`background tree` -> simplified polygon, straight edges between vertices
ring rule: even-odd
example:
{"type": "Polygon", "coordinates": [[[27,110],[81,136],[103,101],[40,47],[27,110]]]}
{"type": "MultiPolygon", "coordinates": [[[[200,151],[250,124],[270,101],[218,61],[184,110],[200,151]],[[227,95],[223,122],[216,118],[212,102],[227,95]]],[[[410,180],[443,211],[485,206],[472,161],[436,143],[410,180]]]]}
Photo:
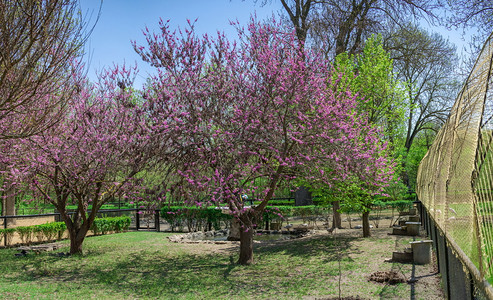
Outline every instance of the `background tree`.
{"type": "Polygon", "coordinates": [[[370,37],[365,43],[360,54],[349,56],[346,51],[336,57],[334,65],[336,71],[334,76],[339,76],[340,73],[344,74],[341,79],[346,86],[352,91],[359,93],[361,100],[358,104],[358,109],[360,113],[368,115],[368,121],[372,124],[382,127],[388,138],[392,143],[398,128],[404,119],[405,109],[404,97],[405,87],[404,83],[397,80],[394,70],[394,64],[388,52],[384,49],[381,35],[376,35],[370,37]]]}
{"type": "MultiPolygon", "coordinates": [[[[458,60],[455,47],[437,33],[431,34],[416,26],[409,24],[408,26],[399,28],[390,33],[385,45],[394,60],[396,74],[401,81],[406,83],[407,87],[405,97],[406,113],[407,121],[405,126],[404,157],[408,156],[415,139],[421,131],[434,131],[442,125],[446,118],[458,91],[459,83],[458,76],[454,75],[458,64],[458,60]]],[[[406,186],[410,186],[408,173],[404,172],[402,177],[406,186]]],[[[406,164],[406,158],[402,161],[406,164]]]]}
{"type": "Polygon", "coordinates": [[[482,46],[487,38],[493,31],[493,1],[489,0],[447,0],[448,7],[451,11],[451,12],[444,21],[447,26],[451,29],[462,29],[463,31],[472,30],[471,42],[473,49],[474,60],[482,46]]]}
{"type": "Polygon", "coordinates": [[[297,38],[314,46],[318,49],[325,52],[328,57],[334,57],[344,52],[351,54],[358,53],[364,41],[373,34],[381,33],[388,26],[392,24],[405,24],[411,19],[419,20],[425,18],[431,21],[437,21],[436,10],[443,7],[440,1],[429,1],[421,0],[403,1],[393,0],[389,1],[377,0],[342,0],[281,0],[282,5],[290,21],[297,31],[297,38]]]}
{"type": "MultiPolygon", "coordinates": [[[[444,6],[438,1],[415,0],[407,1],[359,0],[355,1],[343,0],[324,0],[320,1],[312,0],[283,0],[282,4],[290,20],[296,29],[304,32],[298,37],[308,37],[305,43],[324,53],[326,57],[332,58],[347,52],[348,57],[360,53],[364,41],[368,39],[372,34],[378,34],[385,30],[388,26],[405,24],[412,20],[418,20],[423,17],[432,22],[438,20],[435,14],[436,10],[444,6]]],[[[337,200],[334,204],[334,226],[340,228],[342,227],[337,200]]],[[[387,123],[386,130],[396,131],[401,124],[393,123],[387,123]]],[[[377,111],[379,109],[370,111],[370,114],[377,111]]],[[[398,119],[399,112],[394,119],[398,119]]],[[[398,110],[401,107],[394,107],[398,110]]]]}
{"type": "MultiPolygon", "coordinates": [[[[366,41],[361,53],[349,56],[348,52],[343,52],[335,58],[334,67],[336,72],[333,75],[333,80],[340,79],[342,88],[357,92],[360,97],[357,108],[360,114],[367,115],[370,124],[380,127],[385,135],[385,139],[390,142],[390,148],[396,153],[396,144],[399,139],[400,131],[404,119],[405,109],[403,84],[397,80],[393,70],[393,62],[388,53],[383,48],[382,39],[380,35],[371,37],[366,41]]],[[[347,197],[334,197],[333,208],[333,227],[341,228],[342,219],[339,212],[340,208],[340,199],[347,199],[347,197]]],[[[368,197],[363,197],[367,203],[368,197]]],[[[339,190],[347,190],[340,187],[339,190]]],[[[369,208],[369,205],[361,206],[369,208]]],[[[357,185],[354,182],[352,186],[357,185]]],[[[361,198],[360,195],[356,198],[361,198]]],[[[365,232],[368,230],[364,228],[365,232]]],[[[361,192],[364,193],[365,189],[361,192]]]]}
{"type": "MultiPolygon", "coordinates": [[[[79,10],[78,1],[46,0],[37,1],[23,0],[1,0],[0,6],[0,140],[29,136],[47,129],[59,120],[67,102],[77,87],[77,83],[73,81],[72,73],[80,72],[82,66],[75,60],[83,54],[82,48],[90,32],[88,24],[79,10]]],[[[2,202],[3,214],[15,215],[15,192],[10,182],[4,181],[2,202]]],[[[0,169],[5,169],[6,158],[1,157],[9,151],[0,153],[0,169]]]]}
{"type": "Polygon", "coordinates": [[[56,122],[56,113],[61,111],[73,92],[77,87],[72,80],[76,77],[70,75],[78,72],[81,66],[74,60],[83,54],[83,46],[90,32],[87,31],[87,23],[83,18],[78,5],[78,1],[44,0],[40,1],[23,1],[2,0],[0,6],[0,78],[0,139],[4,139],[28,136],[42,131],[56,122]]]}

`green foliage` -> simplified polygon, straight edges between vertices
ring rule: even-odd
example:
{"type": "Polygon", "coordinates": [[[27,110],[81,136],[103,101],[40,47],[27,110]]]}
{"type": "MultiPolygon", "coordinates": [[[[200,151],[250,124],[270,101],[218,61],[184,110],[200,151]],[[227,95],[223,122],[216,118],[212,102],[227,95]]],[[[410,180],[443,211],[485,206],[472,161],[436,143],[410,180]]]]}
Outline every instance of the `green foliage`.
{"type": "Polygon", "coordinates": [[[23,244],[30,244],[32,240],[34,228],[34,226],[20,226],[15,228],[21,239],[23,244]]]}
{"type": "Polygon", "coordinates": [[[51,241],[58,237],[62,237],[66,229],[66,226],[64,222],[50,222],[52,223],[47,223],[39,225],[35,225],[35,228],[39,229],[42,233],[44,237],[47,241],[51,241]]]}
{"type": "Polygon", "coordinates": [[[392,183],[387,187],[385,188],[385,192],[388,196],[388,200],[394,201],[404,199],[407,197],[408,193],[408,189],[406,185],[401,181],[396,182],[392,183]]]}
{"type": "Polygon", "coordinates": [[[433,141],[434,133],[432,137],[427,131],[422,135],[418,135],[414,140],[410,148],[408,153],[406,153],[404,161],[405,163],[405,170],[407,174],[409,179],[409,183],[412,190],[415,190],[416,186],[416,181],[418,169],[420,163],[423,158],[428,150],[428,146],[433,141]]]}
{"type": "Polygon", "coordinates": [[[105,234],[112,231],[115,232],[122,232],[128,230],[131,223],[131,218],[127,216],[122,216],[120,217],[116,217],[96,218],[92,224],[91,229],[95,235],[101,234],[105,234]]]}
{"type": "Polygon", "coordinates": [[[339,54],[335,59],[334,67],[335,69],[333,80],[341,80],[340,89],[342,91],[348,88],[353,92],[360,94],[361,100],[358,106],[358,110],[362,113],[367,113],[370,123],[384,126],[385,131],[388,135],[393,137],[397,135],[405,117],[405,91],[404,89],[406,85],[397,80],[393,72],[393,62],[388,53],[384,50],[381,35],[373,35],[366,42],[362,53],[351,57],[346,53],[339,54]],[[344,74],[339,79],[340,74],[344,74]]]}
{"type": "MultiPolygon", "coordinates": [[[[232,219],[231,215],[222,212],[222,210],[211,207],[205,208],[181,206],[171,206],[161,208],[161,217],[169,223],[173,231],[181,225],[190,225],[189,230],[191,231],[195,231],[203,229],[205,230],[209,229],[204,225],[211,224],[213,228],[217,230],[220,229],[220,222],[226,222],[232,219]]],[[[313,217],[322,215],[326,208],[324,207],[312,205],[313,206],[268,206],[264,211],[261,217],[262,220],[275,221],[281,221],[291,217],[300,217],[305,221],[306,221],[313,217]]]]}
{"type": "Polygon", "coordinates": [[[352,213],[359,213],[373,209],[380,210],[388,208],[396,208],[399,212],[407,210],[413,206],[413,201],[415,198],[415,193],[409,194],[406,186],[400,181],[392,184],[384,190],[388,196],[371,195],[365,192],[358,183],[352,183],[348,181],[346,182],[340,183],[332,188],[321,188],[312,190],[312,194],[319,199],[321,203],[327,204],[333,201],[340,201],[340,212],[351,214],[352,213]]]}
{"type": "Polygon", "coordinates": [[[268,204],[270,206],[293,206],[295,205],[295,201],[291,200],[270,200],[268,204]]]}
{"type": "MultiPolygon", "coordinates": [[[[0,229],[0,243],[3,239],[7,239],[7,245],[11,244],[14,234],[17,233],[21,239],[23,244],[30,244],[33,240],[35,235],[38,241],[39,242],[56,240],[61,240],[67,229],[65,222],[50,222],[44,224],[28,226],[21,226],[14,228],[0,229]]],[[[131,223],[131,218],[127,216],[115,217],[99,218],[95,219],[92,227],[91,228],[95,234],[103,233],[104,234],[110,231],[121,232],[128,230],[131,223]]]]}
{"type": "Polygon", "coordinates": [[[4,237],[2,238],[6,241],[6,245],[11,245],[12,241],[12,239],[16,231],[16,229],[14,228],[7,228],[5,229],[0,229],[0,237],[4,237]]]}
{"type": "Polygon", "coordinates": [[[178,206],[171,206],[161,208],[161,217],[167,221],[170,225],[173,232],[176,227],[188,226],[189,231],[195,231],[203,229],[207,229],[208,225],[211,225],[216,230],[220,229],[220,221],[227,221],[231,220],[232,216],[228,214],[223,213],[221,209],[217,209],[213,207],[202,208],[198,207],[178,206]]]}
{"type": "Polygon", "coordinates": [[[324,215],[326,213],[327,207],[312,205],[308,206],[277,206],[279,207],[272,206],[268,206],[264,211],[262,216],[264,220],[279,222],[286,220],[290,217],[301,217],[304,223],[308,223],[320,216],[324,215]]]}
{"type": "Polygon", "coordinates": [[[402,200],[397,200],[388,202],[391,207],[395,208],[400,212],[408,211],[409,209],[413,207],[413,201],[411,200],[404,199],[402,200]]]}

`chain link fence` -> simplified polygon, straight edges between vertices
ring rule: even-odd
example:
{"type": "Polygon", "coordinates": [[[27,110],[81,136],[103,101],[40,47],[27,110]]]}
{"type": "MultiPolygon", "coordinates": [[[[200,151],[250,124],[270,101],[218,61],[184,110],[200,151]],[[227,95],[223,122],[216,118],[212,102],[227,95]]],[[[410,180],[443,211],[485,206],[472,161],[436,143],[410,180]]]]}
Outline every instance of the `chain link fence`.
{"type": "MultiPolygon", "coordinates": [[[[433,144],[423,159],[418,170],[417,187],[417,196],[424,206],[432,224],[439,229],[439,233],[432,234],[436,240],[443,236],[442,242],[462,263],[474,277],[475,282],[481,283],[487,296],[493,300],[493,291],[488,283],[493,283],[493,146],[493,78],[492,74],[493,52],[493,34],[486,42],[472,70],[460,92],[453,106],[448,119],[437,135],[433,144]],[[478,270],[469,270],[474,267],[478,270]]],[[[447,255],[448,250],[439,251],[442,246],[437,245],[439,257],[447,255]]]]}

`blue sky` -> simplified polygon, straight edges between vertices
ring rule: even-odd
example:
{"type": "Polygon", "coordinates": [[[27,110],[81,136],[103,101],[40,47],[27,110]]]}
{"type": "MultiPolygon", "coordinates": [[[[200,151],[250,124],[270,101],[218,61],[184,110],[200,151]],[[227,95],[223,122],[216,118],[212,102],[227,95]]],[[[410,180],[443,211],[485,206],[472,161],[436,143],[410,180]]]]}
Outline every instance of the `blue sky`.
{"type": "MultiPolygon", "coordinates": [[[[124,63],[134,65],[136,61],[139,69],[139,75],[136,79],[135,87],[139,88],[152,68],[142,61],[132,48],[131,41],[135,40],[138,44],[145,45],[142,30],[147,26],[151,31],[157,31],[159,19],[170,20],[172,26],[185,27],[187,19],[194,20],[198,18],[196,25],[197,32],[212,34],[219,30],[224,32],[232,38],[236,37],[234,28],[229,24],[229,20],[238,20],[242,24],[246,24],[254,12],[260,20],[278,14],[282,9],[280,1],[274,0],[264,6],[251,0],[138,0],[104,0],[100,18],[87,44],[86,56],[89,60],[89,76],[93,81],[96,77],[96,72],[106,67],[111,67],[113,63],[120,64],[124,63]]],[[[82,0],[81,5],[83,13],[88,15],[92,14],[93,22],[99,8],[100,0],[82,0]]],[[[429,30],[438,31],[456,45],[462,49],[461,32],[452,32],[434,28],[429,30]]]]}
{"type": "MultiPolygon", "coordinates": [[[[134,40],[145,46],[142,30],[147,26],[151,31],[158,31],[159,18],[171,21],[171,26],[185,27],[187,19],[194,20],[198,18],[195,26],[199,34],[205,33],[212,34],[218,31],[223,31],[233,38],[236,30],[228,24],[230,20],[237,20],[246,25],[252,13],[256,13],[260,20],[278,13],[282,6],[275,1],[264,6],[256,4],[251,0],[185,0],[104,0],[100,18],[87,44],[86,56],[89,60],[89,77],[94,80],[96,76],[96,72],[115,63],[120,64],[124,63],[133,65],[137,62],[140,74],[136,79],[135,87],[140,87],[147,76],[152,70],[134,51],[130,41],[134,40]]],[[[81,5],[82,12],[88,16],[92,13],[93,22],[100,6],[100,0],[82,0],[81,5]]]]}

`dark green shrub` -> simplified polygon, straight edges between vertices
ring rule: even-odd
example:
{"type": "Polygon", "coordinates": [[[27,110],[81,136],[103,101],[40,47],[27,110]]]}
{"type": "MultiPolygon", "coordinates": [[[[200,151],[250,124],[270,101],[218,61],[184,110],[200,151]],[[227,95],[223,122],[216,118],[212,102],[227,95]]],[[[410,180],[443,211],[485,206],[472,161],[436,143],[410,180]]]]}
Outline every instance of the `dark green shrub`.
{"type": "Polygon", "coordinates": [[[55,222],[53,223],[56,230],[57,240],[59,240],[63,239],[63,236],[67,229],[66,224],[63,222],[55,222]]]}
{"type": "Polygon", "coordinates": [[[293,200],[271,200],[268,202],[268,206],[293,206],[295,205],[295,201],[293,200]]]}
{"type": "Polygon", "coordinates": [[[33,236],[35,236],[38,242],[42,242],[44,239],[44,235],[42,231],[42,229],[39,225],[35,225],[34,227],[33,225],[33,236]]]}

